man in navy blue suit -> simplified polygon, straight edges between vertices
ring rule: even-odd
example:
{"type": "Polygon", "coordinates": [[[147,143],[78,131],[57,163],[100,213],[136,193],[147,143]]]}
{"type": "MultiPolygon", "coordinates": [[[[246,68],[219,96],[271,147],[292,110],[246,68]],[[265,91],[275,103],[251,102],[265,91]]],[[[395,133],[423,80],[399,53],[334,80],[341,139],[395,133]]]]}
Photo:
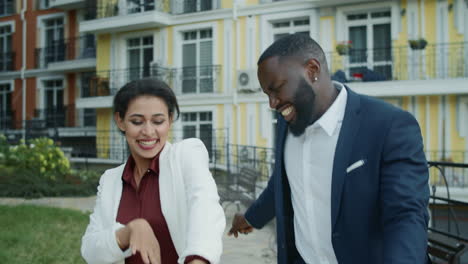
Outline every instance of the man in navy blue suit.
{"type": "Polygon", "coordinates": [[[348,263],[355,264],[404,263],[413,264],[426,263],[428,213],[427,208],[429,197],[428,172],[420,130],[417,122],[412,115],[377,99],[357,94],[341,83],[331,81],[324,52],[318,44],[308,36],[293,34],[280,39],[271,45],[261,56],[258,62],[258,77],[263,91],[269,98],[270,107],[278,112],[278,120],[274,171],[265,190],[244,214],[235,214],[229,235],[245,234],[261,228],[276,216],[278,256],[278,264],[309,263],[348,263]]]}

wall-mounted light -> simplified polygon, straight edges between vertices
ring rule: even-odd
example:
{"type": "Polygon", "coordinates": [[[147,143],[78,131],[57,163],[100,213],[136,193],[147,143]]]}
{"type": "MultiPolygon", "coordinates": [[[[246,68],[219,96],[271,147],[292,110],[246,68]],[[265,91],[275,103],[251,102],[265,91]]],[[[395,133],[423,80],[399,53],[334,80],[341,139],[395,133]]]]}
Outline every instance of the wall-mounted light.
{"type": "Polygon", "coordinates": [[[406,12],[406,9],[404,8],[402,8],[400,12],[401,17],[402,16],[405,16],[406,12]]]}

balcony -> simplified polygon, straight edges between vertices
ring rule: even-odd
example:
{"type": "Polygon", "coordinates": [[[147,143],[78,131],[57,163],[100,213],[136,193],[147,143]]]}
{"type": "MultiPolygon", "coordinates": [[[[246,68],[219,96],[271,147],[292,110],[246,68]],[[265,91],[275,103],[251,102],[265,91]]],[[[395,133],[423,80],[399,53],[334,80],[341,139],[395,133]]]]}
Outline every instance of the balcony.
{"type": "Polygon", "coordinates": [[[86,1],[87,0],[49,0],[49,7],[52,8],[56,8],[66,10],[80,9],[85,7],[86,1]]]}
{"type": "Polygon", "coordinates": [[[421,50],[413,50],[408,46],[373,49],[350,49],[348,54],[343,55],[333,52],[326,54],[329,65],[333,73],[341,69],[342,73],[334,76],[343,82],[368,81],[416,80],[426,80],[443,79],[464,78],[468,78],[468,42],[454,43],[435,44],[427,45],[425,49],[421,50]]]}
{"type": "Polygon", "coordinates": [[[130,31],[158,27],[171,26],[173,17],[170,15],[178,15],[208,11],[218,9],[220,6],[216,0],[125,0],[123,1],[105,2],[88,1],[86,9],[85,21],[80,23],[80,32],[85,32],[102,33],[130,31]],[[100,23],[94,23],[88,20],[95,20],[100,19],[100,23]],[[132,22],[129,24],[128,22],[130,18],[132,22]]]}
{"type": "Polygon", "coordinates": [[[207,66],[186,67],[178,69],[159,67],[148,67],[101,71],[95,73],[82,79],[82,86],[81,96],[76,103],[78,108],[106,108],[112,106],[112,100],[111,96],[115,95],[121,87],[132,80],[144,78],[155,78],[166,82],[174,91],[178,96],[193,95],[214,95],[223,93],[220,83],[221,69],[221,65],[211,65],[207,66]],[[109,97],[105,99],[102,97],[109,97]]]}
{"type": "Polygon", "coordinates": [[[55,41],[53,45],[48,46],[44,48],[36,48],[36,68],[46,68],[59,71],[72,71],[95,68],[96,64],[96,47],[94,37],[95,36],[89,35],[84,36],[55,41]]]}
{"type": "Polygon", "coordinates": [[[173,81],[171,86],[175,89],[175,93],[178,95],[209,94],[218,94],[222,93],[220,82],[221,75],[221,65],[208,65],[206,66],[202,66],[184,67],[179,69],[175,69],[174,72],[173,81]]]}
{"type": "Polygon", "coordinates": [[[75,104],[71,104],[66,106],[56,106],[50,107],[43,109],[35,109],[35,121],[43,124],[41,125],[44,129],[53,128],[74,128],[91,127],[95,127],[95,114],[94,110],[89,111],[76,109],[75,104]]]}
{"type": "Polygon", "coordinates": [[[9,71],[14,71],[15,69],[15,53],[13,52],[9,52],[5,53],[0,53],[0,72],[9,71]]]}
{"type": "Polygon", "coordinates": [[[13,15],[15,12],[15,1],[13,0],[6,0],[0,2],[0,17],[5,16],[13,15]]]}
{"type": "Polygon", "coordinates": [[[99,20],[101,23],[96,23],[92,21],[85,21],[80,23],[80,32],[91,32],[95,33],[104,32],[118,32],[158,27],[169,25],[170,15],[170,0],[128,0],[126,1],[105,2],[103,1],[88,1],[86,8],[85,20],[99,20]],[[131,23],[127,22],[131,19],[131,23]]]}

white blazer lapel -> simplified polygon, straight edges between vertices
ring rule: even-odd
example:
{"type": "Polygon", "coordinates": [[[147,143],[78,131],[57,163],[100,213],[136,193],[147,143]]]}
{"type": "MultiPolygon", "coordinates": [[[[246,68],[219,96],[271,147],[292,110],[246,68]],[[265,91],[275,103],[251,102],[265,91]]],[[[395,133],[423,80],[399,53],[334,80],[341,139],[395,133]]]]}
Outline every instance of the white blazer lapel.
{"type": "Polygon", "coordinates": [[[122,177],[124,169],[126,165],[126,163],[123,165],[118,167],[116,171],[115,170],[116,177],[114,177],[113,196],[112,213],[113,221],[116,221],[119,206],[122,194],[123,186],[122,177]]]}

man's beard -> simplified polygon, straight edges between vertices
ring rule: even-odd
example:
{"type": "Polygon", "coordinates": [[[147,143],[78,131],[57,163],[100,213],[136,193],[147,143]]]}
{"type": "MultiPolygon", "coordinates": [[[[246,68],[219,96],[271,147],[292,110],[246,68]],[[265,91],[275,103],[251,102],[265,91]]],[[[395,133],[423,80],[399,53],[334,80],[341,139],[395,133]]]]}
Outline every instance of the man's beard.
{"type": "Polygon", "coordinates": [[[289,127],[292,134],[297,137],[303,134],[305,130],[313,121],[313,113],[315,97],[315,93],[310,85],[306,81],[304,78],[302,78],[295,93],[293,105],[294,105],[296,113],[296,119],[289,123],[289,127]]]}

